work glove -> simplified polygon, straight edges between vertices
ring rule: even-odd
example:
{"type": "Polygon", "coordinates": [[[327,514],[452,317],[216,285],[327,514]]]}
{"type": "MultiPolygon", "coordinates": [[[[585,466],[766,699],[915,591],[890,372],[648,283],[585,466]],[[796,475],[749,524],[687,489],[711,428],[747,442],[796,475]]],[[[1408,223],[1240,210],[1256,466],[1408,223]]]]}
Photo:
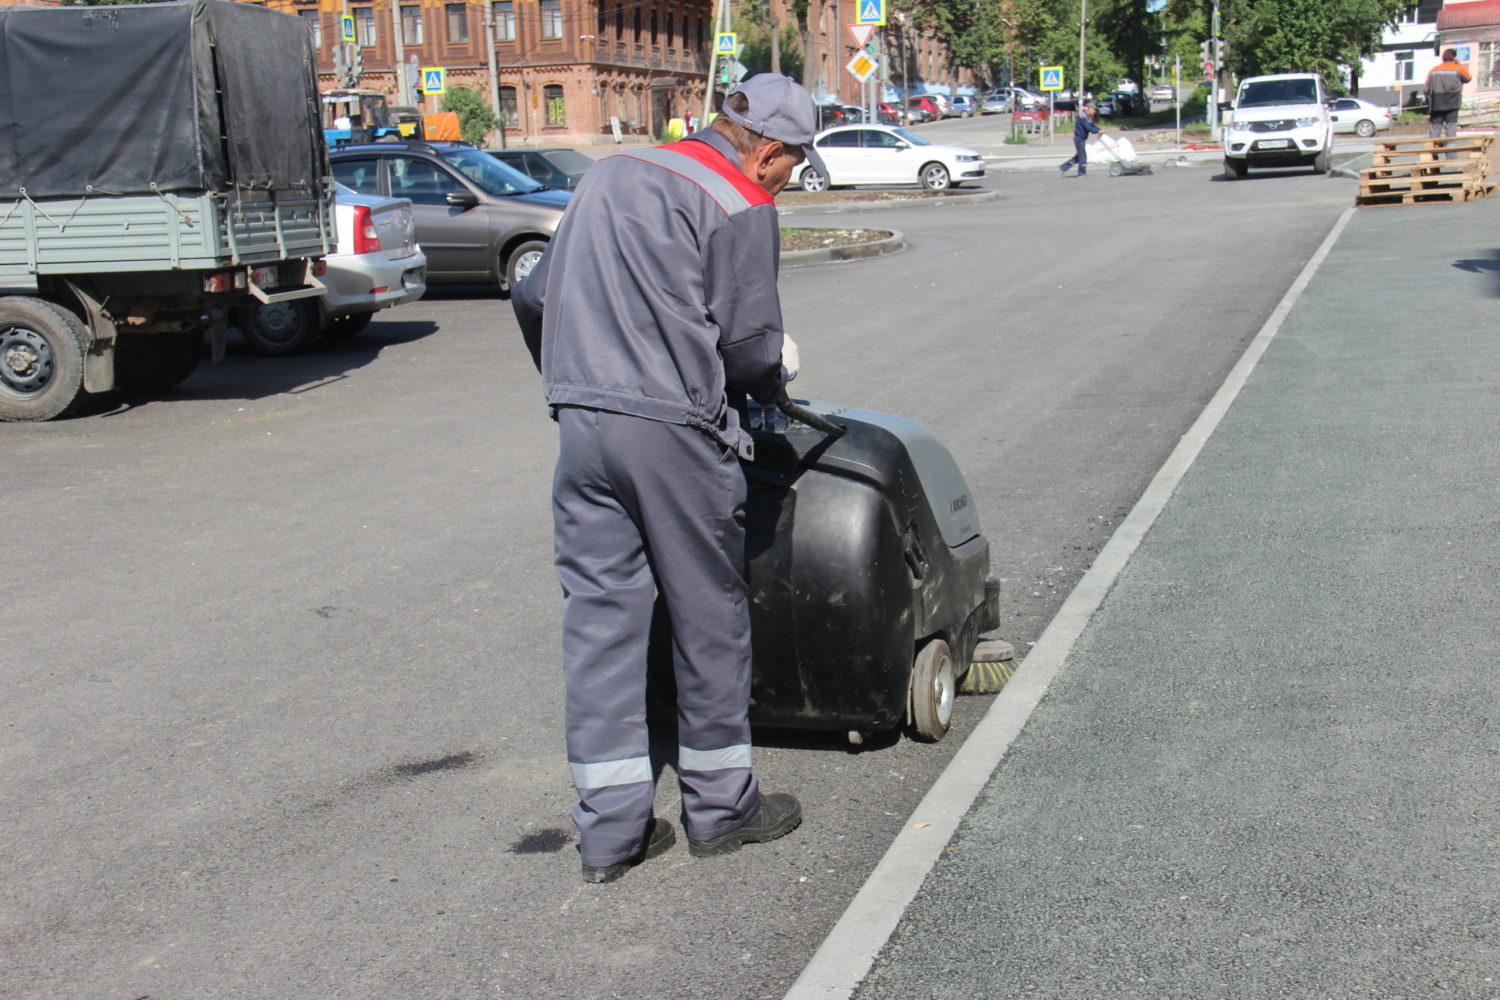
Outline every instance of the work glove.
{"type": "Polygon", "coordinates": [[[800,358],[797,346],[790,336],[784,335],[781,363],[784,383],[788,383],[796,378],[800,368],[800,358]]]}

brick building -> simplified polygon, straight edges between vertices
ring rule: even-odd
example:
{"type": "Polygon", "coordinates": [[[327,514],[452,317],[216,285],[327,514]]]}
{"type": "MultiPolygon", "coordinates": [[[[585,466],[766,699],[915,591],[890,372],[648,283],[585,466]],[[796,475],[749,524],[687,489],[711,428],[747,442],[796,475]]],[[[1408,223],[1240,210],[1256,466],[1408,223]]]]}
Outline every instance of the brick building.
{"type": "MultiPolygon", "coordinates": [[[[448,87],[469,86],[489,100],[490,75],[487,40],[493,34],[498,95],[509,145],[584,145],[614,142],[614,118],[625,142],[648,142],[663,132],[669,119],[703,114],[717,0],[239,0],[258,3],[305,19],[317,50],[321,83],[327,90],[338,86],[334,57],[344,13],[352,17],[362,71],[360,86],[386,92],[394,104],[416,104],[419,98],[408,80],[419,67],[445,67],[448,87]]],[[[862,86],[843,68],[856,49],[847,27],[855,22],[858,0],[810,0],[804,34],[806,83],[820,100],[859,103],[862,86]]],[[[968,76],[948,74],[943,46],[894,19],[877,37],[883,81],[904,94],[968,84],[968,76]]],[[[789,0],[773,0],[781,23],[798,27],[789,0]]],[[[437,110],[438,98],[430,94],[422,103],[424,110],[437,110]]],[[[730,0],[732,10],[750,0],[730,0]]],[[[42,6],[49,0],[21,0],[42,6]]]]}
{"type": "MultiPolygon", "coordinates": [[[[345,11],[352,16],[363,66],[361,85],[390,93],[394,103],[415,103],[414,94],[398,99],[398,66],[444,66],[450,87],[465,86],[490,94],[486,39],[493,32],[499,97],[509,144],[583,145],[614,141],[612,118],[619,120],[623,141],[644,141],[661,134],[670,118],[702,114],[716,8],[714,0],[337,0],[264,0],[266,5],[305,18],[313,34],[326,86],[335,86],[333,51],[339,40],[339,18],[345,11]]],[[[860,85],[842,68],[855,50],[847,26],[855,22],[857,0],[813,0],[809,7],[806,36],[809,87],[822,99],[853,103],[860,99],[860,85]]],[[[968,82],[966,77],[948,80],[942,46],[894,21],[881,35],[889,83],[914,92],[968,82]]],[[[797,25],[787,0],[774,0],[782,23],[797,25]]],[[[436,98],[427,98],[426,109],[435,109],[436,98]]]]}

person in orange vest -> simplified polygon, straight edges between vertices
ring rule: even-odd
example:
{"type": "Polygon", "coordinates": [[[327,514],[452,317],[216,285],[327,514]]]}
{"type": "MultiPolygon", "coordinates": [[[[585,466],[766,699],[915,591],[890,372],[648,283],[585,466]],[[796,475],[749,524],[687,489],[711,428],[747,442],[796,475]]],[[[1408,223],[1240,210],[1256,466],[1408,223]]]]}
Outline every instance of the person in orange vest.
{"type": "Polygon", "coordinates": [[[1443,62],[1434,67],[1427,76],[1426,86],[1429,109],[1429,137],[1454,137],[1457,133],[1458,112],[1461,106],[1463,87],[1472,79],[1464,64],[1457,61],[1457,52],[1453,47],[1443,51],[1443,62]]]}

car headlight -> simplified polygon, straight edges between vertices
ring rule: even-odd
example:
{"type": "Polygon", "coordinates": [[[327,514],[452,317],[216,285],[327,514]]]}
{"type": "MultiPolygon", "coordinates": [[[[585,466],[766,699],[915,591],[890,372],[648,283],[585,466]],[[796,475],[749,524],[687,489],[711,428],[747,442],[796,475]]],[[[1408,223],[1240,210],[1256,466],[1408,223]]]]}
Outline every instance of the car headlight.
{"type": "Polygon", "coordinates": [[[978,162],[982,160],[982,155],[959,155],[955,157],[958,162],[978,162]]]}
{"type": "Polygon", "coordinates": [[[1301,128],[1310,127],[1318,123],[1318,119],[1311,117],[1296,118],[1296,127],[1301,128]]]}

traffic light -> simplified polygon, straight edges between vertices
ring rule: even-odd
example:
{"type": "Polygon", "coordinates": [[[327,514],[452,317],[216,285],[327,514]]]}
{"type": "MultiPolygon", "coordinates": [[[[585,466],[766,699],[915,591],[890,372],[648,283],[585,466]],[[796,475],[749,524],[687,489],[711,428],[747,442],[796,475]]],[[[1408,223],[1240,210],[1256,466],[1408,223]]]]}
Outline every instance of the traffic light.
{"type": "Polygon", "coordinates": [[[357,86],[362,75],[363,69],[363,58],[362,49],[356,47],[353,52],[352,60],[350,66],[351,87],[357,86]]]}

